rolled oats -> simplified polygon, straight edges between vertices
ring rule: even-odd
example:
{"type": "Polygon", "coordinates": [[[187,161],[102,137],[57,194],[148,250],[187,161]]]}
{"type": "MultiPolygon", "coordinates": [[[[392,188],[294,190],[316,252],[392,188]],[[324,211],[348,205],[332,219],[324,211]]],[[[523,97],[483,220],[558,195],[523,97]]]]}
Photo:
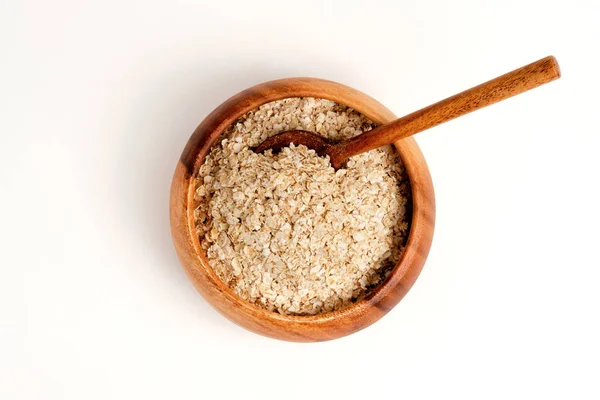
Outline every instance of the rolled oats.
{"type": "Polygon", "coordinates": [[[258,155],[251,150],[270,136],[286,130],[301,129],[316,132],[333,139],[348,138],[375,127],[374,123],[352,109],[328,100],[309,98],[291,98],[269,103],[247,113],[226,130],[207,156],[197,175],[195,219],[200,242],[216,274],[243,299],[269,310],[285,314],[310,315],[337,310],[361,298],[385,279],[402,254],[409,230],[410,187],[400,158],[391,145],[349,158],[345,168],[334,171],[326,157],[321,157],[303,145],[284,148],[278,155],[269,151],[258,155]]]}

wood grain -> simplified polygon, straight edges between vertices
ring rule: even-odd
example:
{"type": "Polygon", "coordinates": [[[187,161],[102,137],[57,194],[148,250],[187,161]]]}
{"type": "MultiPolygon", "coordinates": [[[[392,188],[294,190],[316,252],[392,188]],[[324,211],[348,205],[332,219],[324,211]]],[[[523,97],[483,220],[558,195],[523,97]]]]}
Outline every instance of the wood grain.
{"type": "Polygon", "coordinates": [[[233,322],[254,332],[277,339],[304,342],[330,340],[350,334],[367,327],[381,318],[402,299],[415,282],[424,264],[432,242],[435,216],[435,205],[432,181],[425,161],[415,141],[411,137],[394,143],[405,164],[411,185],[413,201],[411,227],[405,252],[388,279],[365,298],[346,308],[334,312],[312,316],[289,316],[267,311],[244,301],[222,282],[214,272],[201,248],[194,226],[193,211],[194,176],[210,148],[228,126],[248,111],[268,102],[291,97],[312,97],[329,99],[348,106],[365,115],[378,124],[385,124],[397,119],[392,113],[377,101],[354,89],[334,82],[311,78],[292,78],[263,83],[237,94],[215,109],[198,127],[189,140],[177,165],[172,183],[170,198],[170,214],[172,235],[177,253],[186,272],[197,289],[213,307],[233,322]]]}

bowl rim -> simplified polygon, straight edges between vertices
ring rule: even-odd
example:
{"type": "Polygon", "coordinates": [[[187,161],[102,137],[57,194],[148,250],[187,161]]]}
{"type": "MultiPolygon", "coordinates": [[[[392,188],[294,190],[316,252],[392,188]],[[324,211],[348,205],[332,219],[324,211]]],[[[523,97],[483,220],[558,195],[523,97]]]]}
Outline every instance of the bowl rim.
{"type": "Polygon", "coordinates": [[[308,97],[324,98],[347,106],[363,114],[379,125],[396,118],[394,114],[376,100],[357,90],[335,82],[314,78],[286,78],[256,85],[235,95],[223,103],[204,119],[191,136],[180,158],[172,181],[170,210],[172,232],[178,255],[188,275],[201,294],[219,311],[232,321],[254,332],[279,339],[299,341],[327,340],[353,333],[374,323],[394,307],[405,295],[418,277],[431,246],[435,217],[435,202],[432,181],[424,158],[413,138],[402,139],[394,144],[405,166],[411,187],[412,214],[410,228],[404,251],[399,261],[392,269],[388,277],[363,298],[338,310],[314,315],[287,315],[267,310],[244,300],[219,278],[210,265],[196,233],[194,214],[195,177],[209,150],[229,126],[246,113],[266,103],[287,98],[308,97]],[[345,321],[346,329],[337,329],[335,321],[345,321]]]}

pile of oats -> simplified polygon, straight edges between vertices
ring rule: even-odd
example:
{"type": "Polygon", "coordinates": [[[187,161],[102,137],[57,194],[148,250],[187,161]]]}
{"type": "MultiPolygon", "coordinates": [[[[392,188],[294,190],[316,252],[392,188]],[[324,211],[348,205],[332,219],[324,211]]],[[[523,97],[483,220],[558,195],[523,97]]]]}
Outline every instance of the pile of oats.
{"type": "Polygon", "coordinates": [[[310,315],[337,310],[359,299],[385,279],[402,254],[409,230],[409,204],[410,189],[401,160],[394,149],[389,146],[352,157],[345,168],[335,171],[327,159],[302,145],[285,148],[278,154],[256,154],[251,149],[270,136],[290,129],[304,129],[337,139],[347,138],[373,128],[375,124],[354,110],[328,100],[309,98],[291,98],[272,102],[246,114],[225,131],[221,139],[211,150],[200,170],[197,179],[195,219],[200,242],[218,276],[242,298],[269,310],[285,314],[310,315]]]}

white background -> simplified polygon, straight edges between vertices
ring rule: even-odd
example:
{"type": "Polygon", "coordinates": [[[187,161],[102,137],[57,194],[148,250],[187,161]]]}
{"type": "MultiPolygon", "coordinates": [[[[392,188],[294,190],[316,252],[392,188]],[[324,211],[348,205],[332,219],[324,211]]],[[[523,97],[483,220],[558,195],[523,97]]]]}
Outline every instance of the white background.
{"type": "Polygon", "coordinates": [[[0,399],[268,399],[413,399],[600,398],[600,275],[599,80],[600,6],[597,1],[514,0],[398,1],[149,1],[3,0],[0,11],[0,399]],[[262,81],[291,76],[315,76],[342,82],[374,96],[400,116],[551,53],[560,60],[563,79],[417,136],[429,163],[437,195],[437,225],[432,251],[421,276],[407,297],[380,322],[354,335],[324,344],[297,344],[276,341],[247,332],[222,318],[196,293],[179,264],[171,242],[168,220],[168,193],[175,164],[191,132],[210,111],[234,93],[262,81]]]}

